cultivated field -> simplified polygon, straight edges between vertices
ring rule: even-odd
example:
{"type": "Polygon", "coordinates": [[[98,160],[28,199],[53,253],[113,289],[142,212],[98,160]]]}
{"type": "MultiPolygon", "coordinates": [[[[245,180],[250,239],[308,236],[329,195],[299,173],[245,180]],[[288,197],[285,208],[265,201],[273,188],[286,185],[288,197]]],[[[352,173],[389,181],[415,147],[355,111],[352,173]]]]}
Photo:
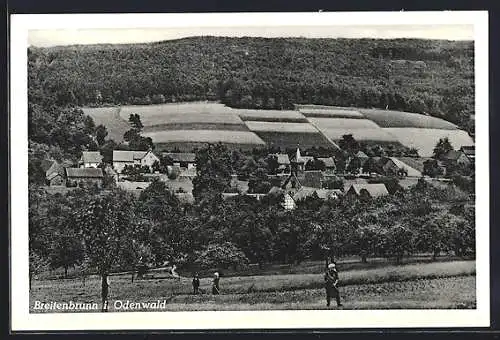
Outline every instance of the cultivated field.
{"type": "Polygon", "coordinates": [[[318,147],[331,148],[336,147],[318,131],[314,132],[286,132],[264,131],[257,131],[256,133],[261,139],[265,141],[268,146],[273,146],[280,147],[283,151],[287,148],[296,148],[298,144],[302,148],[318,147]]]}
{"type": "Polygon", "coordinates": [[[150,117],[174,114],[223,114],[225,113],[230,115],[234,114],[233,110],[223,104],[212,102],[184,102],[182,103],[176,103],[152,105],[133,105],[123,106],[120,115],[124,120],[128,121],[129,115],[132,114],[139,114],[143,117],[150,117]]]}
{"type": "Polygon", "coordinates": [[[255,110],[239,109],[235,109],[240,118],[244,121],[251,121],[274,122],[279,122],[302,123],[307,123],[307,119],[298,111],[286,110],[255,110]]]}
{"type": "Polygon", "coordinates": [[[282,123],[274,122],[252,121],[244,122],[251,131],[260,132],[260,131],[267,132],[273,132],[288,133],[286,132],[295,133],[318,133],[317,129],[309,123],[282,123]]]}
{"type": "Polygon", "coordinates": [[[474,142],[467,132],[462,130],[429,129],[419,128],[383,128],[383,130],[393,136],[402,144],[408,147],[414,147],[418,149],[418,152],[421,157],[428,157],[432,156],[434,147],[440,138],[448,137],[449,140],[453,148],[458,149],[464,145],[474,145],[474,142]]]}
{"type": "Polygon", "coordinates": [[[144,127],[143,132],[145,136],[152,137],[155,144],[161,149],[190,151],[207,143],[222,142],[232,149],[250,150],[263,145],[277,146],[283,149],[300,145],[304,148],[315,146],[331,147],[346,134],[352,134],[358,141],[387,144],[400,143],[408,147],[416,147],[419,151],[420,156],[426,157],[432,155],[433,149],[439,138],[448,137],[455,148],[465,145],[474,145],[469,135],[451,123],[438,118],[413,113],[385,110],[346,108],[317,105],[297,105],[297,111],[289,110],[257,110],[233,109],[219,103],[209,102],[194,102],[156,105],[133,105],[120,107],[90,108],[83,108],[84,112],[93,117],[96,123],[105,125],[111,138],[118,142],[123,141],[123,134],[130,128],[128,121],[130,113],[139,114],[144,127]]]}
{"type": "Polygon", "coordinates": [[[343,129],[379,129],[379,126],[372,121],[367,119],[338,118],[309,118],[308,120],[315,126],[319,129],[334,129],[338,128],[343,129]]]}
{"type": "Polygon", "coordinates": [[[438,118],[420,114],[388,110],[368,109],[358,109],[366,118],[371,120],[380,126],[386,128],[405,128],[403,127],[412,128],[456,130],[457,126],[450,122],[438,118]]]}
{"type": "Polygon", "coordinates": [[[396,137],[380,128],[362,128],[358,129],[348,128],[327,128],[325,129],[321,128],[321,130],[324,134],[330,138],[335,141],[341,140],[343,135],[352,134],[355,139],[359,141],[366,142],[377,142],[392,143],[396,143],[399,141],[396,137]]]}
{"type": "Polygon", "coordinates": [[[327,108],[303,108],[298,110],[306,117],[330,118],[339,118],[364,119],[363,114],[357,111],[345,109],[327,108]]]}
{"type": "Polygon", "coordinates": [[[172,130],[170,131],[162,131],[143,133],[144,137],[151,137],[155,143],[159,143],[163,144],[170,143],[189,142],[212,143],[221,142],[233,144],[251,144],[257,146],[261,146],[265,144],[257,135],[249,131],[239,131],[217,130],[172,130]]]}
{"type": "MultiPolygon", "coordinates": [[[[221,296],[210,296],[210,278],[201,278],[201,294],[196,296],[191,294],[191,278],[185,276],[179,280],[173,279],[169,274],[161,273],[150,274],[144,279],[131,282],[130,275],[119,275],[110,277],[110,311],[118,311],[112,307],[115,300],[146,302],[151,302],[164,299],[168,301],[164,310],[245,310],[268,309],[325,309],[324,291],[322,273],[249,276],[222,277],[220,282],[221,296]]],[[[418,308],[475,308],[475,261],[453,261],[449,262],[412,264],[371,269],[340,271],[341,295],[345,309],[418,308]]],[[[30,311],[35,312],[32,307],[35,301],[63,301],[100,302],[100,280],[96,277],[88,277],[84,286],[82,279],[52,280],[34,280],[30,297],[30,311]]]]}
{"type": "Polygon", "coordinates": [[[120,116],[120,107],[107,107],[95,108],[85,107],[81,109],[85,112],[84,113],[92,117],[96,125],[96,126],[101,124],[105,126],[108,132],[107,138],[112,139],[116,142],[120,142],[123,141],[123,136],[126,131],[130,129],[128,122],[128,116],[127,120],[123,120],[120,116]]]}

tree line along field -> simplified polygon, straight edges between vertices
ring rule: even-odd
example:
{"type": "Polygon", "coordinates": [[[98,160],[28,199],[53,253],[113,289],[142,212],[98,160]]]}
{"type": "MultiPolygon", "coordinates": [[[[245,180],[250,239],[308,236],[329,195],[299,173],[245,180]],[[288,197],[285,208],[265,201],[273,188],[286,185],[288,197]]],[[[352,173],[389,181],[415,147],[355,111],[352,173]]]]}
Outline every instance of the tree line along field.
{"type": "MultiPolygon", "coordinates": [[[[191,277],[182,275],[179,280],[172,277],[168,271],[155,271],[148,274],[142,279],[131,280],[130,275],[118,274],[110,276],[110,311],[127,311],[112,307],[115,300],[146,302],[160,300],[168,300],[164,310],[182,311],[197,310],[242,310],[291,309],[326,309],[322,276],[321,272],[288,274],[278,273],[244,276],[223,276],[220,285],[222,295],[216,296],[211,295],[211,278],[201,276],[200,295],[192,295],[191,277]]],[[[398,266],[378,264],[372,269],[357,269],[340,270],[341,295],[345,309],[452,308],[475,308],[475,261],[448,261],[442,262],[409,264],[398,266]]],[[[89,276],[84,283],[82,279],[49,280],[45,279],[37,280],[33,285],[30,297],[30,306],[34,306],[34,301],[54,301],[53,290],[61,292],[56,300],[65,301],[94,302],[99,301],[98,288],[100,283],[97,277],[89,276]]],[[[30,312],[43,312],[32,308],[30,312]]]]}
{"type": "Polygon", "coordinates": [[[177,148],[184,151],[190,151],[206,142],[223,142],[235,149],[245,150],[266,145],[285,149],[299,144],[303,147],[335,147],[334,143],[338,142],[344,134],[352,134],[356,140],[367,143],[397,144],[418,148],[420,156],[427,157],[431,155],[436,142],[440,138],[448,137],[455,148],[465,145],[473,145],[473,139],[464,131],[459,129],[456,125],[439,118],[398,111],[331,107],[315,105],[297,105],[296,110],[260,110],[234,109],[216,102],[198,102],[155,105],[142,105],[124,106],[117,108],[84,108],[84,113],[88,114],[99,124],[105,125],[109,131],[109,136],[116,141],[123,141],[123,134],[129,129],[128,118],[131,114],[139,114],[144,127],[144,136],[153,138],[153,142],[163,149],[177,148]]]}

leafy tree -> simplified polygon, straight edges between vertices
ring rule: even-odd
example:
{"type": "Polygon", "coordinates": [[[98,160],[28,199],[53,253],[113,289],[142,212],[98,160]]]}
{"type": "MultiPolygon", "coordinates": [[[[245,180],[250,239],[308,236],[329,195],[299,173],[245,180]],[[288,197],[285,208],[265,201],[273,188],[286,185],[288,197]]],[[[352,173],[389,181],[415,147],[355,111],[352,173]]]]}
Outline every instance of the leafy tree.
{"type": "Polygon", "coordinates": [[[384,230],[378,225],[369,225],[367,226],[362,226],[356,229],[353,239],[354,247],[361,257],[363,263],[367,263],[367,257],[378,253],[380,250],[383,235],[382,231],[384,230]]]}
{"type": "Polygon", "coordinates": [[[107,140],[101,145],[100,152],[103,157],[103,162],[108,164],[112,164],[113,162],[113,150],[117,149],[118,145],[114,140],[107,140]]]}
{"type": "Polygon", "coordinates": [[[396,225],[389,228],[384,234],[383,241],[383,245],[385,252],[386,256],[395,257],[397,264],[401,264],[403,259],[404,255],[412,252],[414,245],[413,241],[414,233],[410,229],[405,226],[401,225],[396,225]]]}
{"type": "Polygon", "coordinates": [[[336,177],[328,179],[322,183],[323,187],[323,188],[330,189],[338,189],[343,191],[344,189],[344,180],[340,177],[336,177]]]}
{"type": "Polygon", "coordinates": [[[363,166],[363,171],[367,173],[375,173],[380,174],[383,172],[381,168],[379,163],[373,157],[369,157],[365,162],[363,166]]]}
{"type": "Polygon", "coordinates": [[[317,170],[324,171],[326,167],[324,162],[321,160],[315,157],[314,158],[305,164],[305,169],[308,170],[317,170]]]}
{"type": "Polygon", "coordinates": [[[133,197],[129,194],[120,190],[115,189],[98,195],[89,195],[87,198],[87,203],[83,204],[73,211],[75,224],[82,232],[85,252],[88,257],[90,266],[96,269],[98,274],[101,278],[102,283],[101,288],[101,295],[103,304],[102,310],[107,312],[108,286],[107,278],[114,265],[118,263],[120,258],[132,247],[133,236],[137,231],[138,226],[133,209],[133,197]]]}
{"type": "Polygon", "coordinates": [[[40,159],[30,157],[28,164],[28,182],[31,184],[44,185],[46,179],[45,175],[45,171],[43,170],[40,159]]]}
{"type": "Polygon", "coordinates": [[[133,130],[137,132],[137,134],[141,134],[140,133],[144,127],[141,121],[140,116],[139,114],[130,114],[129,118],[129,122],[133,130]]]}
{"type": "Polygon", "coordinates": [[[268,179],[266,170],[262,168],[258,168],[250,177],[248,184],[248,188],[249,188],[248,192],[251,193],[268,193],[272,186],[269,180],[268,179]]]}
{"type": "Polygon", "coordinates": [[[429,159],[424,161],[423,166],[424,164],[423,174],[428,176],[431,177],[438,177],[442,175],[443,175],[444,171],[443,170],[439,165],[437,160],[435,159],[429,159]]]}
{"type": "Polygon", "coordinates": [[[197,253],[195,263],[199,265],[203,268],[218,268],[227,269],[231,267],[244,267],[249,263],[248,259],[242,251],[231,242],[225,242],[221,244],[211,244],[207,246],[201,251],[197,253]]]}
{"type": "Polygon", "coordinates": [[[101,124],[95,128],[96,138],[99,145],[102,146],[105,144],[105,138],[107,137],[108,133],[108,132],[105,126],[101,124]]]}
{"type": "Polygon", "coordinates": [[[193,180],[193,194],[198,201],[204,194],[211,192],[221,193],[226,191],[230,186],[232,169],[231,168],[231,155],[226,146],[220,143],[216,144],[209,144],[205,147],[197,150],[195,159],[197,175],[193,180]]]}
{"type": "Polygon", "coordinates": [[[49,265],[48,260],[37,253],[31,249],[29,249],[29,290],[31,290],[33,276],[35,276],[40,273],[48,269],[49,265]]]}
{"type": "Polygon", "coordinates": [[[452,150],[453,150],[453,148],[448,138],[446,137],[444,138],[440,138],[433,151],[433,158],[437,160],[442,160],[447,153],[452,150]]]}
{"type": "Polygon", "coordinates": [[[361,168],[361,160],[357,157],[353,157],[350,161],[347,167],[347,171],[350,173],[355,174],[359,173],[359,172],[361,168]]]}
{"type": "Polygon", "coordinates": [[[356,141],[352,134],[345,134],[347,135],[343,135],[341,140],[339,141],[339,145],[341,149],[347,152],[352,155],[356,153],[360,150],[360,145],[358,141],[356,141]]]}
{"type": "Polygon", "coordinates": [[[278,168],[279,168],[278,157],[275,155],[269,155],[266,159],[267,166],[267,170],[270,175],[274,175],[277,174],[278,168]]]}

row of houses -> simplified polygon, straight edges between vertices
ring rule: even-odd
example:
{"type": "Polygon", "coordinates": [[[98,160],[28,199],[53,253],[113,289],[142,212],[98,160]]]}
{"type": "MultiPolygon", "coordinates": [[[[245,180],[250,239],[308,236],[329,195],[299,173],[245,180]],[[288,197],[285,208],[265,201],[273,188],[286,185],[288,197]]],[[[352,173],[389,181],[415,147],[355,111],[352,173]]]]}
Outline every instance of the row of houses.
{"type": "Polygon", "coordinates": [[[352,184],[348,190],[344,193],[342,190],[334,189],[323,189],[303,186],[295,190],[291,188],[287,190],[279,187],[272,187],[267,194],[250,194],[246,193],[242,194],[236,193],[222,193],[224,200],[230,199],[242,195],[260,200],[264,197],[270,195],[281,198],[281,204],[284,209],[289,210],[294,210],[299,202],[311,197],[316,197],[322,200],[338,199],[343,198],[375,198],[388,195],[390,195],[385,185],[381,183],[373,184],[365,184],[352,184]]]}
{"type": "MultiPolygon", "coordinates": [[[[152,151],[136,151],[114,150],[112,162],[114,170],[118,173],[122,173],[125,166],[144,166],[152,168],[153,164],[160,161],[159,157],[152,151]]],[[[190,170],[195,168],[195,153],[162,153],[161,157],[169,157],[174,166],[177,166],[182,169],[190,170]]],[[[79,161],[78,166],[81,168],[98,168],[103,160],[103,156],[98,151],[84,151],[79,161]]]]}

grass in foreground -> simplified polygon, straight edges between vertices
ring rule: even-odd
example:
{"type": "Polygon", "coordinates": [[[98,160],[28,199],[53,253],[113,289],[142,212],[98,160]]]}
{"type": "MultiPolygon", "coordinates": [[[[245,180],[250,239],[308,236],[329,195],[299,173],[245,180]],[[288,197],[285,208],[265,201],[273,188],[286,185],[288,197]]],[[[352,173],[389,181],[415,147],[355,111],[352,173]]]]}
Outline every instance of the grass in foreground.
{"type": "MultiPolygon", "coordinates": [[[[276,310],[321,309],[337,309],[334,302],[331,308],[326,307],[325,293],[323,289],[304,289],[294,291],[249,293],[243,294],[225,293],[218,296],[207,294],[195,295],[189,294],[174,294],[164,290],[153,296],[131,296],[127,295],[111,296],[109,312],[144,311],[205,311],[228,310],[276,310]],[[167,300],[163,308],[132,308],[126,309],[122,306],[126,301],[144,303],[153,302],[167,300]]],[[[340,287],[343,309],[476,309],[475,280],[473,276],[434,279],[424,279],[402,282],[391,282],[340,287]]],[[[56,299],[38,299],[42,301],[58,301],[99,302],[97,295],[86,299],[71,297],[56,299]]],[[[44,312],[34,311],[32,307],[36,299],[32,299],[30,307],[31,312],[44,312]]]]}
{"type": "MultiPolygon", "coordinates": [[[[296,274],[221,278],[222,295],[215,297],[210,294],[210,278],[201,278],[201,295],[195,297],[191,293],[191,278],[183,278],[179,281],[167,277],[130,281],[130,276],[111,276],[110,301],[125,300],[145,302],[168,299],[167,310],[234,310],[257,309],[314,309],[323,308],[324,293],[322,273],[316,274],[296,274]]],[[[347,309],[400,308],[475,308],[475,261],[456,261],[441,263],[416,264],[364,270],[345,271],[340,273],[342,295],[347,309]]],[[[89,277],[84,286],[82,280],[57,280],[34,281],[30,297],[31,310],[35,301],[49,302],[53,301],[100,302],[100,280],[96,277],[89,277]]]]}

